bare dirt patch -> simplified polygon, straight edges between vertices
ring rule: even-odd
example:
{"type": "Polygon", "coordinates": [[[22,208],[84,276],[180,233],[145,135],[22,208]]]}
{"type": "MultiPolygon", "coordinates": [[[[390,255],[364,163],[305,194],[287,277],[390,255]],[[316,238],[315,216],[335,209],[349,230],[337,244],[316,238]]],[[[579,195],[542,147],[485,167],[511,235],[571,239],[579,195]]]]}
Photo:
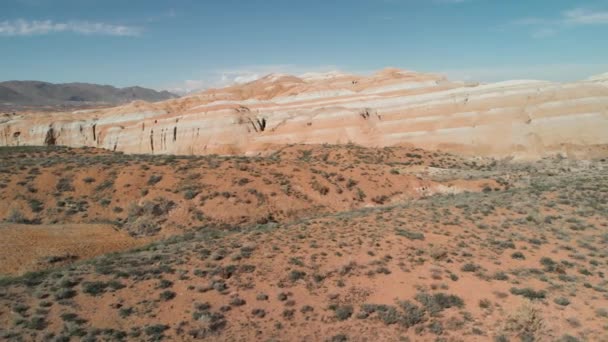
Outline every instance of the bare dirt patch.
{"type": "Polygon", "coordinates": [[[79,260],[84,260],[95,256],[136,247],[147,242],[143,239],[134,239],[123,232],[117,231],[112,225],[96,224],[73,224],[39,225],[7,224],[3,223],[0,227],[0,274],[20,274],[30,271],[35,271],[59,266],[79,260]]]}

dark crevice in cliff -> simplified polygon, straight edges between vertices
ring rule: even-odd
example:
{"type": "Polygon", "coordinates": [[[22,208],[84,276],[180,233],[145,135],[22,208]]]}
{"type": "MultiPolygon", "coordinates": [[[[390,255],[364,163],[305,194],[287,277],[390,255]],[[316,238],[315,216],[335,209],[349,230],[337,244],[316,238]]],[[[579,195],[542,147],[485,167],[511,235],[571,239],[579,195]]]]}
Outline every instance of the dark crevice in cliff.
{"type": "Polygon", "coordinates": [[[55,146],[57,141],[57,137],[56,137],[54,128],[52,127],[51,126],[47,132],[44,142],[45,145],[48,146],[55,146]]]}
{"type": "Polygon", "coordinates": [[[381,115],[379,115],[377,111],[371,112],[374,110],[370,108],[366,108],[359,112],[359,115],[365,120],[369,120],[373,113],[381,122],[382,118],[381,115]]]}
{"type": "Polygon", "coordinates": [[[254,122],[250,117],[249,119],[248,119],[253,128],[254,128],[255,132],[264,132],[266,128],[267,124],[267,122],[265,118],[260,119],[256,118],[254,122]]]}
{"type": "Polygon", "coordinates": [[[260,131],[264,131],[266,127],[266,119],[264,118],[260,119],[262,120],[258,119],[257,120],[257,121],[260,131]]]}
{"type": "Polygon", "coordinates": [[[367,108],[362,111],[361,111],[359,115],[364,119],[368,119],[370,116],[370,109],[367,108]]]}

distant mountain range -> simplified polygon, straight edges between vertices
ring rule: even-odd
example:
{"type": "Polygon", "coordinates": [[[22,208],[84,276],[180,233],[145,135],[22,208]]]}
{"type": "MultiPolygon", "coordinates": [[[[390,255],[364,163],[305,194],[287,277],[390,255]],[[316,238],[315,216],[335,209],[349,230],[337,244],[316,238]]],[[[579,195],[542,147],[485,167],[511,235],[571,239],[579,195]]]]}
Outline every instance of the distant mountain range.
{"type": "Polygon", "coordinates": [[[83,83],[74,83],[56,84],[38,81],[7,81],[0,83],[0,108],[7,109],[39,108],[44,107],[51,109],[58,107],[90,107],[122,104],[137,100],[142,100],[150,102],[155,102],[179,97],[167,91],[161,91],[135,86],[136,87],[117,88],[112,86],[83,83]]]}

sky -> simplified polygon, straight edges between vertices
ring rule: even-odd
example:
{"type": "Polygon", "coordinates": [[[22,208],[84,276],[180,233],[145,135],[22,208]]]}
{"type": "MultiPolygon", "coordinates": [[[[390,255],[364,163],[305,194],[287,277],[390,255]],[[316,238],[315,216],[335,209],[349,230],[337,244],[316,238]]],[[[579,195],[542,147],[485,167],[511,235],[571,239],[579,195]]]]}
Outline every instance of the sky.
{"type": "Polygon", "coordinates": [[[366,75],[389,66],[410,70],[443,74],[454,80],[489,82],[512,79],[538,79],[558,81],[570,81],[608,72],[608,0],[262,0],[0,0],[0,80],[39,80],[51,82],[86,82],[125,86],[137,85],[180,92],[247,81],[275,72],[295,74],[336,70],[366,75]]]}

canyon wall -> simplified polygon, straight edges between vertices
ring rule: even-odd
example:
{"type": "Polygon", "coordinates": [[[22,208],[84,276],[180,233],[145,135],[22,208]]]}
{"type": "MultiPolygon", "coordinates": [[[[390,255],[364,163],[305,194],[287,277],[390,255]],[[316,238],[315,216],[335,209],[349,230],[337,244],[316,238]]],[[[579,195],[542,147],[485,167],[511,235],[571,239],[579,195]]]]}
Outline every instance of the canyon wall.
{"type": "Polygon", "coordinates": [[[425,148],[492,156],[534,157],[554,153],[568,154],[608,144],[608,73],[582,81],[562,84],[542,81],[512,81],[489,84],[470,84],[450,81],[440,76],[388,69],[368,77],[335,73],[295,76],[272,74],[253,82],[220,89],[214,89],[180,98],[157,103],[136,102],[112,108],[61,113],[7,113],[0,117],[0,146],[43,145],[91,146],[132,153],[177,154],[250,154],[273,150],[277,145],[292,144],[351,143],[376,147],[410,144],[425,148]]]}

